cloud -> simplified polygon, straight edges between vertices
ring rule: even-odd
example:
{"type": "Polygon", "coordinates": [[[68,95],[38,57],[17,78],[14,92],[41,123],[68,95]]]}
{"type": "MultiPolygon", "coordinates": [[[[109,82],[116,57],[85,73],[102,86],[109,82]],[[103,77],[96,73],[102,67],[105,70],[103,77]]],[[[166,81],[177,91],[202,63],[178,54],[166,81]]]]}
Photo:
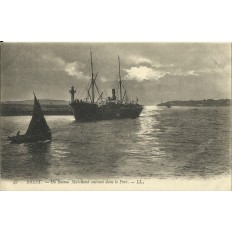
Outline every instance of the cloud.
{"type": "Polygon", "coordinates": [[[124,70],[127,74],[126,73],[125,79],[130,80],[135,80],[139,81],[148,80],[156,80],[163,77],[167,74],[174,76],[198,76],[199,74],[194,70],[189,70],[172,63],[168,64],[169,63],[161,64],[160,62],[154,61],[146,57],[133,55],[134,56],[128,56],[127,60],[129,64],[133,64],[133,66],[129,68],[124,70]]]}
{"type": "Polygon", "coordinates": [[[175,76],[199,76],[199,75],[196,71],[192,70],[183,71],[182,69],[178,69],[178,70],[172,72],[168,72],[168,74],[175,76]]]}
{"type": "Polygon", "coordinates": [[[66,71],[69,76],[77,77],[78,79],[81,78],[87,78],[87,76],[81,71],[79,69],[77,62],[73,62],[71,63],[67,63],[64,70],[66,71]]]}
{"type": "Polygon", "coordinates": [[[129,56],[127,59],[128,63],[137,64],[150,64],[151,66],[152,62],[149,58],[133,55],[129,56]]]}
{"type": "Polygon", "coordinates": [[[157,63],[153,64],[155,63],[151,64],[152,67],[158,70],[168,70],[166,69],[170,70],[173,70],[178,68],[176,65],[172,64],[160,65],[162,64],[155,62],[157,63]]]}
{"type": "Polygon", "coordinates": [[[124,78],[128,80],[134,80],[141,81],[145,80],[158,79],[164,75],[166,73],[156,70],[155,70],[152,68],[144,66],[141,66],[137,67],[132,67],[129,69],[123,69],[125,70],[127,74],[124,78]]]}
{"type": "Polygon", "coordinates": [[[166,75],[177,76],[199,76],[199,74],[193,70],[189,70],[185,71],[180,68],[175,68],[177,69],[172,68],[175,66],[171,65],[170,66],[166,66],[166,69],[164,65],[162,69],[161,68],[153,66],[153,67],[142,66],[136,67],[132,67],[129,69],[124,69],[124,72],[125,70],[127,74],[126,75],[124,78],[128,80],[135,80],[140,82],[144,80],[157,80],[166,76],[166,75]]]}
{"type": "Polygon", "coordinates": [[[76,61],[74,62],[67,62],[63,59],[60,57],[56,56],[53,54],[43,54],[41,57],[43,62],[47,63],[49,66],[49,68],[55,71],[62,71],[66,72],[69,76],[74,77],[78,79],[86,78],[90,78],[88,76],[83,73],[83,71],[81,71],[81,68],[83,68],[83,65],[82,65],[76,61]]]}
{"type": "MultiPolygon", "coordinates": [[[[118,74],[117,53],[121,58],[122,78],[126,80],[125,86],[130,97],[139,96],[141,102],[145,104],[162,99],[185,99],[208,98],[225,98],[230,97],[231,87],[231,44],[209,44],[169,43],[165,44],[159,43],[121,44],[93,43],[91,45],[94,57],[94,73],[98,72],[99,74],[97,79],[100,89],[108,90],[115,86],[118,79],[118,74]]],[[[33,90],[38,90],[41,98],[62,99],[69,100],[68,88],[74,84],[78,94],[85,89],[86,83],[89,83],[90,73],[88,67],[89,48],[91,44],[75,43],[46,43],[35,43],[31,44],[27,43],[4,43],[2,49],[2,87],[2,99],[6,100],[25,99],[30,98],[33,90]]]]}
{"type": "Polygon", "coordinates": [[[151,61],[152,60],[148,58],[143,56],[135,55],[131,55],[127,57],[127,62],[131,67],[123,70],[126,72],[126,76],[124,78],[128,80],[135,80],[141,82],[139,81],[148,80],[156,80],[162,77],[167,73],[168,73],[174,68],[174,64],[166,65],[161,65],[160,63],[151,61]],[[133,66],[130,65],[134,64],[133,65],[133,66]]]}

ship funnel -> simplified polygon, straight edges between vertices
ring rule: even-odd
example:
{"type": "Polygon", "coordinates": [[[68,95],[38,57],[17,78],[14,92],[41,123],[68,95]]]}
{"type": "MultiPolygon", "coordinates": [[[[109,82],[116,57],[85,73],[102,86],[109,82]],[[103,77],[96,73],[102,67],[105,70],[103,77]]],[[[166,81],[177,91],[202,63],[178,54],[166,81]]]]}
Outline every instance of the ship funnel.
{"type": "Polygon", "coordinates": [[[112,100],[116,100],[115,89],[112,89],[112,100]]]}

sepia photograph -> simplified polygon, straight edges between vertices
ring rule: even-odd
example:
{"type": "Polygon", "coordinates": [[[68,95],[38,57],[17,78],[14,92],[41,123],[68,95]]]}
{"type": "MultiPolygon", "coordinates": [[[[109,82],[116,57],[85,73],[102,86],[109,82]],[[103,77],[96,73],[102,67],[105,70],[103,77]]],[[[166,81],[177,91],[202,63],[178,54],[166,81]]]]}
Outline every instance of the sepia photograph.
{"type": "Polygon", "coordinates": [[[1,190],[231,190],[231,123],[230,119],[231,105],[231,43],[225,43],[34,43],[13,43],[1,42],[1,190]]]}
{"type": "Polygon", "coordinates": [[[231,226],[232,186],[231,119],[232,55],[231,0],[213,1],[155,0],[133,1],[82,0],[51,1],[9,0],[1,2],[0,61],[0,203],[1,232],[77,231],[96,231],[107,232],[130,231],[137,232],[146,231],[210,232],[227,231],[231,226]]]}

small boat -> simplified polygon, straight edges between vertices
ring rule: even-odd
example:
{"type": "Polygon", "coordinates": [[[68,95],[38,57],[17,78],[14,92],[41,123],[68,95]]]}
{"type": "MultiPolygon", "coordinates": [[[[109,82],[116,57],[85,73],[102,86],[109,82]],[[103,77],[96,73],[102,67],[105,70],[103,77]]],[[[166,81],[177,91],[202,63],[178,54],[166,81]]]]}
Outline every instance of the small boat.
{"type": "Polygon", "coordinates": [[[17,143],[27,143],[43,141],[48,141],[52,139],[51,131],[46,121],[44,116],[39,102],[34,93],[34,102],[33,115],[27,130],[26,134],[22,135],[18,134],[20,133],[19,130],[16,136],[8,136],[8,139],[12,141],[10,142],[17,143]]]}

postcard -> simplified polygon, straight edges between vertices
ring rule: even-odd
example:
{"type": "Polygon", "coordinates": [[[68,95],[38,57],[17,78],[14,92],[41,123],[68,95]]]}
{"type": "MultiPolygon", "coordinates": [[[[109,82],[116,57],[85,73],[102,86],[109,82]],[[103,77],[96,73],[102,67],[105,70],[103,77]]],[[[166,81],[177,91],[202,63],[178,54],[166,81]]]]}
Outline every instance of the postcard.
{"type": "Polygon", "coordinates": [[[1,42],[1,175],[0,190],[7,190],[209,190],[232,190],[231,166],[231,43],[13,43],[1,42]]]}

